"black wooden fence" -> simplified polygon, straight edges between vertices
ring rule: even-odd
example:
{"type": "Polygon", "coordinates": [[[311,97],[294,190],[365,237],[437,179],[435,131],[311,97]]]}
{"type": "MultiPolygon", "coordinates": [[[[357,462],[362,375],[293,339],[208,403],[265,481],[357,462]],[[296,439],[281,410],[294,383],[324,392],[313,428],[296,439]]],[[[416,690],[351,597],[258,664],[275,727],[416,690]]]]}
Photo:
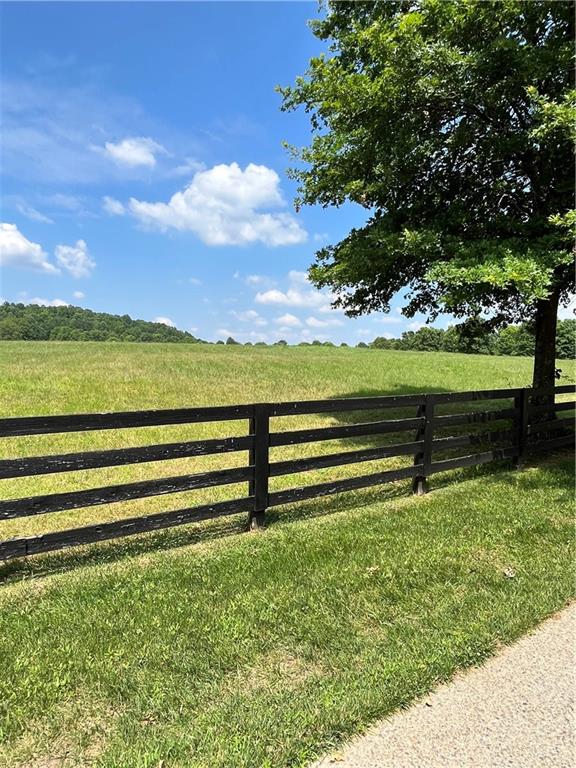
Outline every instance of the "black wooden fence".
{"type": "Polygon", "coordinates": [[[527,388],[276,403],[96,414],[6,418],[0,419],[0,437],[7,437],[248,419],[248,435],[138,447],[0,460],[0,479],[39,475],[248,450],[249,460],[247,466],[61,493],[0,501],[0,520],[47,513],[242,482],[248,483],[248,495],[241,498],[39,535],[0,540],[0,560],[13,558],[245,512],[252,528],[263,525],[269,507],[410,478],[415,494],[428,491],[428,478],[435,473],[502,460],[513,460],[518,467],[530,451],[548,451],[574,445],[574,419],[561,417],[561,412],[574,410],[575,402],[556,402],[555,395],[576,392],[575,385],[557,387],[553,393],[536,392],[527,388]],[[330,467],[402,456],[413,456],[412,465],[325,483],[269,492],[269,478],[330,467]],[[410,440],[373,447],[282,461],[270,461],[270,448],[354,437],[393,435],[410,432],[410,440]],[[412,417],[285,431],[271,430],[271,418],[290,416],[414,408],[412,417]],[[444,411],[480,401],[505,401],[505,407],[478,410],[476,405],[464,413],[444,411]],[[462,432],[463,426],[491,424],[481,432],[462,432]],[[467,448],[465,455],[444,456],[467,448]],[[494,429],[492,422],[505,422],[494,429]]]}

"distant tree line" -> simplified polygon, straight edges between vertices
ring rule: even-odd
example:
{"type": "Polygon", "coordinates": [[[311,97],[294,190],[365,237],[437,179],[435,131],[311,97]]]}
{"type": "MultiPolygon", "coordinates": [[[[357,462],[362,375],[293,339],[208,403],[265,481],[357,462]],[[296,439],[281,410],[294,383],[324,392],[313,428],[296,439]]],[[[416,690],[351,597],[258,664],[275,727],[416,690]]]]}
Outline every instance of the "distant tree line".
{"type": "MultiPolygon", "coordinates": [[[[2,303],[0,307],[0,340],[112,341],[198,343],[203,342],[191,334],[163,324],[141,320],[134,320],[128,315],[119,316],[71,306],[51,307],[10,303],[2,303]]],[[[458,326],[450,326],[446,330],[425,326],[415,331],[406,331],[398,338],[377,337],[371,342],[359,342],[356,347],[365,348],[416,351],[437,351],[495,355],[533,356],[535,343],[533,330],[529,324],[511,325],[497,331],[487,331],[485,325],[472,320],[458,326]]],[[[572,359],[576,357],[576,319],[558,320],[556,342],[558,359],[572,359]]],[[[336,347],[333,341],[301,341],[297,346],[336,347]]],[[[288,341],[281,339],[270,345],[263,341],[255,342],[253,346],[288,346],[288,341]]],[[[225,341],[218,341],[217,344],[240,345],[232,336],[225,341]]],[[[252,346],[250,341],[243,346],[252,346]]],[[[340,347],[349,346],[343,342],[340,347]]]]}
{"type": "Polygon", "coordinates": [[[0,340],[101,341],[158,342],[197,343],[201,341],[189,333],[161,323],[133,319],[127,314],[121,316],[97,312],[73,306],[49,307],[29,304],[2,303],[0,307],[0,340]]]}
{"type": "MultiPolygon", "coordinates": [[[[402,333],[401,337],[390,339],[383,337],[378,337],[368,344],[360,342],[359,346],[381,349],[412,350],[417,351],[438,351],[493,355],[534,356],[535,340],[533,329],[527,324],[511,325],[496,332],[486,332],[483,326],[472,322],[461,326],[451,326],[446,330],[425,326],[416,331],[409,331],[402,333]]],[[[557,358],[562,359],[572,359],[576,357],[576,319],[558,320],[556,339],[557,358]]]]}

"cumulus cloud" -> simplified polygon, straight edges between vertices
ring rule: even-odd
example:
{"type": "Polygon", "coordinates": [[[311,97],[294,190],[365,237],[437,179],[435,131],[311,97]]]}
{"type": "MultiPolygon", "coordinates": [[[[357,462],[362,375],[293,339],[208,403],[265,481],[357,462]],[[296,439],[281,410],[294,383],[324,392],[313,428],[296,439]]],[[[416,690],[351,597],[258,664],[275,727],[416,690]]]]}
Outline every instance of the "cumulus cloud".
{"type": "Polygon", "coordinates": [[[76,291],[73,293],[73,297],[80,300],[81,299],[85,298],[85,294],[81,291],[76,291]]]}
{"type": "Polygon", "coordinates": [[[322,320],[312,316],[306,319],[306,323],[309,327],[314,328],[325,328],[334,326],[338,326],[342,325],[342,321],[336,318],[322,320]]]}
{"type": "Polygon", "coordinates": [[[104,196],[102,200],[102,206],[104,211],[110,215],[117,216],[123,216],[126,212],[125,206],[118,200],[108,196],[104,196]]]}
{"type": "Polygon", "coordinates": [[[275,322],[280,325],[286,327],[291,327],[293,328],[301,326],[302,324],[298,317],[289,313],[287,313],[278,317],[275,322]]]}
{"type": "Polygon", "coordinates": [[[263,275],[249,275],[246,279],[247,285],[258,285],[267,284],[270,278],[263,275]]]}
{"type": "Polygon", "coordinates": [[[254,310],[250,310],[242,311],[231,310],[230,313],[233,316],[238,320],[242,322],[248,322],[254,325],[259,326],[263,326],[267,325],[267,321],[260,316],[258,312],[254,310]]]}
{"type": "Polygon", "coordinates": [[[258,304],[277,305],[290,307],[311,309],[318,312],[327,314],[340,311],[332,309],[331,304],[334,298],[332,293],[315,289],[309,281],[307,273],[302,271],[292,270],[288,272],[288,289],[283,291],[276,288],[256,293],[255,300],[258,304]]]}
{"type": "Polygon", "coordinates": [[[96,151],[100,152],[114,161],[117,165],[131,168],[138,167],[142,167],[153,168],[156,164],[158,154],[168,154],[166,149],[160,144],[148,137],[129,137],[117,143],[106,142],[104,147],[93,147],[96,151]]]}
{"type": "Polygon", "coordinates": [[[171,327],[176,327],[174,322],[169,318],[168,317],[158,316],[153,319],[153,322],[156,323],[162,324],[171,327]]]}
{"type": "Polygon", "coordinates": [[[291,214],[284,212],[261,212],[262,208],[278,207],[284,204],[279,187],[280,179],[275,171],[263,165],[248,164],[243,171],[238,164],[234,162],[229,165],[221,164],[208,170],[196,172],[191,182],[185,189],[174,194],[168,202],[146,202],[131,198],[129,202],[129,210],[142,224],[165,231],[172,229],[193,232],[207,245],[242,245],[259,242],[272,246],[289,245],[305,242],[307,235],[305,231],[291,214]]]}
{"type": "Polygon", "coordinates": [[[309,285],[308,275],[306,272],[294,270],[289,270],[288,277],[291,283],[295,283],[303,285],[309,285]]]}
{"type": "Polygon", "coordinates": [[[263,304],[282,305],[296,307],[318,308],[329,305],[330,298],[320,292],[313,290],[300,289],[296,287],[290,287],[284,292],[278,289],[271,289],[267,291],[257,293],[255,299],[257,303],[263,304]]]}
{"type": "Polygon", "coordinates": [[[77,278],[88,277],[95,266],[95,263],[89,255],[87,245],[84,240],[78,240],[73,246],[63,245],[59,245],[55,248],[55,252],[57,263],[74,277],[77,278]]]}
{"type": "Polygon", "coordinates": [[[40,245],[29,240],[21,233],[15,224],[5,223],[0,223],[0,265],[6,266],[10,265],[30,268],[49,273],[57,273],[59,269],[48,261],[47,255],[40,245]]]}

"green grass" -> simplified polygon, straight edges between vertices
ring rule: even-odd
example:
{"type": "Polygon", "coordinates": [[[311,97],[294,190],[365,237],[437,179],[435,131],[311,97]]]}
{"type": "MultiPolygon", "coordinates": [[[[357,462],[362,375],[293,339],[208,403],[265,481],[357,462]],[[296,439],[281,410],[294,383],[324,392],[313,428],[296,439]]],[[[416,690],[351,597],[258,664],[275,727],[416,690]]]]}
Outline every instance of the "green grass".
{"type": "MultiPolygon", "coordinates": [[[[422,498],[410,497],[406,482],[272,510],[266,533],[238,536],[244,521],[232,518],[42,556],[0,567],[0,766],[35,768],[93,765],[102,768],[275,768],[301,766],[382,715],[404,705],[458,669],[476,663],[566,603],[573,593],[572,463],[562,459],[520,472],[491,466],[433,477],[433,492],[422,498]]],[[[267,349],[165,345],[0,343],[0,416],[82,412],[519,386],[530,382],[530,359],[336,349],[267,349]]],[[[2,457],[125,446],[246,432],[246,422],[3,439],[2,457]]],[[[1,499],[243,464],[243,453],[0,482],[1,499]]],[[[245,493],[245,485],[0,522],[0,539],[178,507],[245,493]]],[[[275,479],[277,488],[391,468],[410,457],[275,479]]],[[[376,444],[370,438],[274,450],[273,460],[376,444]]],[[[338,423],[340,414],[274,420],[275,430],[338,423]]],[[[574,364],[563,363],[568,382],[574,380],[574,364]]]]}
{"type": "Polygon", "coordinates": [[[570,516],[572,463],[565,461],[519,472],[500,472],[446,487],[427,495],[366,504],[362,495],[324,502],[337,514],[274,524],[263,534],[239,536],[182,548],[135,555],[116,562],[79,563],[65,572],[5,586],[0,596],[0,697],[3,713],[0,766],[68,766],[222,768],[301,766],[375,719],[408,702],[460,668],[476,663],[566,603],[573,591],[574,536],[570,516]]]}
{"type": "MultiPolygon", "coordinates": [[[[324,348],[255,348],[165,344],[0,342],[0,416],[143,409],[254,402],[459,390],[528,385],[531,373],[531,359],[448,354],[324,348]]],[[[93,450],[243,434],[247,434],[247,421],[240,421],[3,439],[1,450],[4,457],[93,450]]],[[[246,452],[0,481],[0,498],[16,498],[45,493],[62,492],[247,464],[246,452]]],[[[244,496],[245,484],[137,500],[110,505],[0,522],[0,539],[18,535],[28,535],[244,496]]],[[[271,460],[282,460],[381,444],[383,439],[377,437],[271,449],[271,460]]],[[[358,466],[350,465],[272,479],[271,491],[358,475],[358,466]]],[[[278,430],[337,424],[345,420],[367,420],[385,416],[356,412],[273,419],[272,428],[278,430]]],[[[410,457],[363,463],[361,473],[376,472],[412,463],[410,457]]],[[[403,412],[387,412],[388,417],[415,416],[414,407],[403,412]]],[[[406,441],[407,434],[385,436],[388,442],[406,441]]],[[[573,381],[574,363],[562,363],[567,375],[573,381]]]]}

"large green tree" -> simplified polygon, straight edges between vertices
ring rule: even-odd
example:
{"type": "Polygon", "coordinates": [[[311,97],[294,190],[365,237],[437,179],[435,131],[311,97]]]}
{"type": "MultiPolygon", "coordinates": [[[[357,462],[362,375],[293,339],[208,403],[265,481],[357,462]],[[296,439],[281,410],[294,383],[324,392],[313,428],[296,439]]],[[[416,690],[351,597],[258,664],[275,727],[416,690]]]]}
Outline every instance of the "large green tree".
{"type": "Polygon", "coordinates": [[[366,208],[368,221],[338,243],[319,250],[309,274],[316,285],[333,289],[337,303],[352,316],[375,310],[387,310],[392,296],[405,288],[405,315],[425,312],[432,319],[443,311],[461,318],[482,318],[493,328],[512,322],[530,321],[536,329],[534,387],[553,387],[555,371],[555,337],[558,308],[574,290],[573,243],[573,176],[574,86],[572,79],[574,24],[573,2],[446,0],[390,0],[386,2],[328,2],[322,19],[311,23],[314,35],[327,43],[326,53],[311,60],[307,74],[282,91],[284,110],[305,107],[313,130],[310,146],[292,149],[298,161],[291,174],[300,181],[298,204],[340,205],[349,200],[366,208]]]}

